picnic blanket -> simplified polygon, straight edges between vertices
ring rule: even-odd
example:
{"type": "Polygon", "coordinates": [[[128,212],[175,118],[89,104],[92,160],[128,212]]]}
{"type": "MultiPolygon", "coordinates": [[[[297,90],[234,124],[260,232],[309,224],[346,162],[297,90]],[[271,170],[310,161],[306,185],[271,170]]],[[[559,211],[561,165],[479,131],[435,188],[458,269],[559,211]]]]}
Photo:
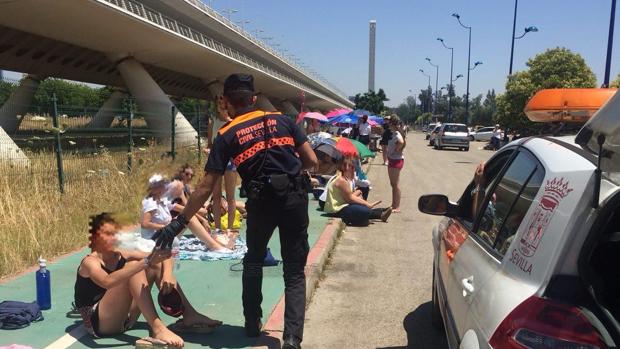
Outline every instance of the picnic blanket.
{"type": "Polygon", "coordinates": [[[242,260],[247,250],[246,241],[239,237],[235,240],[235,247],[232,253],[220,253],[208,250],[205,244],[197,238],[193,237],[186,237],[184,236],[179,239],[180,243],[179,259],[184,260],[209,261],[224,260],[242,260]]]}

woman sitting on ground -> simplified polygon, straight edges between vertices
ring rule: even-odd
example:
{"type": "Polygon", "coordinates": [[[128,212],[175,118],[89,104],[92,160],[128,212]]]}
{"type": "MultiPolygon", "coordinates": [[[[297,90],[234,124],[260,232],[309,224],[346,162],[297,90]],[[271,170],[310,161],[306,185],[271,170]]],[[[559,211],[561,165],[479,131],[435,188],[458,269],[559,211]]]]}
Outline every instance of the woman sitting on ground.
{"type": "MultiPolygon", "coordinates": [[[[171,222],[172,218],[171,211],[181,212],[185,206],[178,204],[173,204],[165,194],[168,190],[168,181],[162,176],[157,174],[152,176],[149,180],[147,197],[144,198],[142,202],[141,225],[143,238],[150,239],[157,230],[161,229],[171,222]]],[[[216,241],[209,233],[205,227],[199,222],[197,217],[195,216],[190,219],[188,227],[192,233],[206,245],[209,250],[220,253],[231,253],[232,251],[216,241]]]]}
{"type": "MultiPolygon", "coordinates": [[[[131,328],[136,322],[140,314],[143,314],[151,330],[151,336],[173,347],[182,347],[184,343],[181,338],[165,326],[157,314],[150,292],[144,292],[150,288],[146,272],[153,266],[170,259],[170,250],[154,250],[151,254],[137,251],[124,251],[120,252],[116,250],[116,235],[120,226],[111,214],[103,213],[91,217],[89,232],[91,253],[83,258],[77,270],[76,280],[74,288],[74,301],[79,311],[87,331],[96,338],[117,335],[131,328]]],[[[186,328],[202,324],[206,326],[220,326],[221,322],[212,320],[196,311],[187,300],[178,285],[176,285],[185,308],[181,324],[186,328]]]]}
{"type": "Polygon", "coordinates": [[[327,184],[327,195],[324,208],[327,213],[332,213],[336,216],[341,218],[347,225],[362,226],[368,226],[370,219],[380,219],[386,222],[391,213],[391,208],[375,208],[381,201],[370,203],[362,198],[362,192],[355,189],[355,169],[352,158],[344,158],[340,165],[339,171],[333,179],[327,184]]]}

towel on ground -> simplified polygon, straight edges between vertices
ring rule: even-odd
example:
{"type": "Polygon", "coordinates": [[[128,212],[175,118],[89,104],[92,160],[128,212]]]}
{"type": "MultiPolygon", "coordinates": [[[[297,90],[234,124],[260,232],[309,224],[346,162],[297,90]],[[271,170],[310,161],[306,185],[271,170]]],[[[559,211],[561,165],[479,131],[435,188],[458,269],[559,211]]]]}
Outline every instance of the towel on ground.
{"type": "Polygon", "coordinates": [[[179,259],[184,260],[197,260],[204,261],[227,260],[238,260],[242,259],[247,251],[246,241],[239,237],[235,241],[235,247],[232,253],[220,253],[209,250],[204,243],[197,238],[193,237],[186,237],[184,236],[179,239],[180,245],[179,259]]]}

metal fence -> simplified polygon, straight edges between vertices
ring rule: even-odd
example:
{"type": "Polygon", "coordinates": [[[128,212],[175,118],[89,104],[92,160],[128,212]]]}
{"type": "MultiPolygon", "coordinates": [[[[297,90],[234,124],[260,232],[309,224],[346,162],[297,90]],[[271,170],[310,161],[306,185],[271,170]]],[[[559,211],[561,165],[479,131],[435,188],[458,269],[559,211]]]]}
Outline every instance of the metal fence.
{"type": "Polygon", "coordinates": [[[16,129],[6,131],[0,126],[0,176],[7,178],[12,183],[28,182],[34,175],[49,184],[49,188],[63,192],[67,186],[77,183],[82,184],[93,176],[105,176],[113,172],[129,175],[137,166],[156,163],[162,159],[175,160],[179,153],[184,160],[192,159],[195,164],[203,160],[202,148],[205,143],[206,131],[208,123],[208,109],[195,104],[189,111],[187,106],[181,111],[200,136],[195,138],[195,142],[178,146],[174,139],[181,131],[176,126],[175,119],[176,111],[173,106],[167,115],[158,115],[159,122],[169,122],[169,130],[157,131],[147,126],[147,116],[152,120],[153,116],[140,111],[131,97],[126,99],[121,109],[115,110],[109,127],[91,127],[99,108],[60,104],[57,95],[53,92],[47,103],[27,105],[10,105],[16,110],[7,110],[7,105],[2,106],[4,115],[16,115],[19,124],[16,129]],[[18,115],[17,110],[28,110],[22,115],[18,115]]]}

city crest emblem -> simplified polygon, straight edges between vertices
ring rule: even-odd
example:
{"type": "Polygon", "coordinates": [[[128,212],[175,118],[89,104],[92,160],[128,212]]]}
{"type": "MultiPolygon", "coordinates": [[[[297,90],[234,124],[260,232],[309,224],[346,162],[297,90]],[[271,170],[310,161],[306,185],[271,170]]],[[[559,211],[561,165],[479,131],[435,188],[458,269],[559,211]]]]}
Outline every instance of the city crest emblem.
{"type": "Polygon", "coordinates": [[[519,251],[524,256],[530,257],[534,255],[538,247],[544,233],[548,225],[552,218],[557,207],[560,203],[573,189],[568,187],[569,183],[562,178],[556,178],[547,181],[542,197],[539,204],[527,225],[527,230],[520,241],[519,251]]]}

